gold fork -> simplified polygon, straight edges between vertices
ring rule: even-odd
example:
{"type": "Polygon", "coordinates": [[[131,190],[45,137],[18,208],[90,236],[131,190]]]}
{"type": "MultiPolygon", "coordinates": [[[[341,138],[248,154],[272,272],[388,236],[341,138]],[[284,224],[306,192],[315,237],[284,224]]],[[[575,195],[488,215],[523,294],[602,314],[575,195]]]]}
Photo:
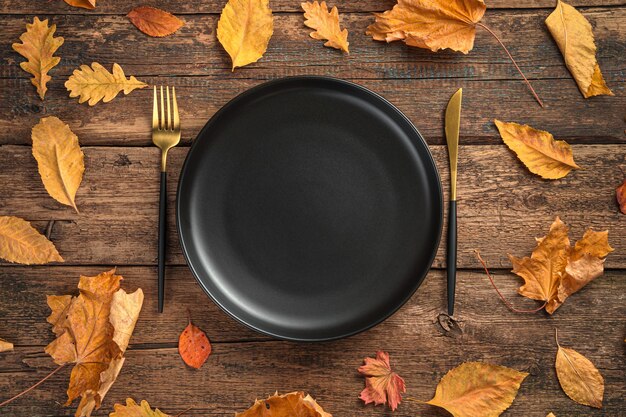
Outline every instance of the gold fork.
{"type": "Polygon", "coordinates": [[[170,100],[170,94],[169,87],[166,87],[167,119],[165,112],[163,86],[160,87],[160,119],[159,116],[159,107],[157,103],[157,89],[155,85],[154,90],[152,131],[152,139],[154,144],[161,149],[161,168],[160,191],[159,218],[158,255],[158,312],[163,313],[165,274],[166,223],[167,191],[167,184],[166,161],[168,151],[179,143],[181,136],[180,122],[176,97],[175,88],[172,86],[172,100],[170,100]]]}

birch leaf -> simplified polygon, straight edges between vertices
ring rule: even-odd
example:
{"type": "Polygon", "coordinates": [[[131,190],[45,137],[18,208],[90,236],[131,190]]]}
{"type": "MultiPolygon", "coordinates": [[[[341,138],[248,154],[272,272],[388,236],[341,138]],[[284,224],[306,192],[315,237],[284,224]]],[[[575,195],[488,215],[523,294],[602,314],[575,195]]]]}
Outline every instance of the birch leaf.
{"type": "Polygon", "coordinates": [[[324,46],[342,50],[344,52],[349,53],[348,31],[345,29],[341,30],[339,20],[338,8],[335,5],[329,12],[325,0],[320,3],[315,1],[311,2],[300,3],[304,11],[305,25],[310,28],[315,29],[310,35],[313,39],[322,40],[327,40],[324,46]]]}
{"type": "Polygon", "coordinates": [[[148,6],[139,6],[129,12],[127,16],[134,25],[142,32],[153,37],[164,37],[172,34],[183,26],[183,21],[170,13],[160,9],[148,6]]]}
{"type": "Polygon", "coordinates": [[[96,6],[96,0],[63,0],[69,5],[75,7],[77,7],[89,9],[94,9],[96,6]]]}
{"type": "Polygon", "coordinates": [[[587,98],[598,95],[614,95],[607,86],[596,58],[596,47],[591,25],[585,17],[573,7],[562,1],[558,0],[556,8],[548,17],[545,22],[551,34],[555,40],[564,58],[565,63],[575,80],[583,96],[587,98]]]}
{"type": "Polygon", "coordinates": [[[13,344],[5,340],[1,339],[0,340],[0,352],[5,352],[13,350],[14,347],[13,344]]]}
{"type": "Polygon", "coordinates": [[[132,398],[127,398],[126,405],[114,404],[114,411],[108,417],[171,417],[158,409],[152,410],[148,402],[143,399],[139,405],[132,398]]]}
{"type": "Polygon", "coordinates": [[[38,163],[39,174],[49,195],[62,204],[70,206],[78,212],[75,202],[76,193],[82,181],[84,170],[84,155],[79,145],[77,136],[70,130],[69,126],[53,115],[42,119],[32,129],[32,138],[33,142],[32,153],[38,163]]]}
{"type": "Polygon", "coordinates": [[[232,61],[232,70],[257,61],[262,57],[266,50],[270,39],[273,33],[273,19],[272,12],[269,6],[269,0],[229,0],[222,11],[217,28],[217,36],[219,41],[230,56],[232,61]]]}
{"type": "Polygon", "coordinates": [[[4,259],[11,262],[30,265],[31,264],[45,264],[51,262],[65,262],[59,254],[53,243],[31,226],[30,223],[20,218],[11,216],[0,216],[0,258],[4,259]]]}
{"type": "Polygon", "coordinates": [[[623,183],[616,189],[616,199],[622,213],[622,214],[626,214],[626,178],[623,183]]]}
{"type": "Polygon", "coordinates": [[[56,25],[54,24],[48,27],[48,20],[40,21],[38,17],[35,17],[33,23],[26,25],[26,32],[20,36],[21,44],[15,42],[12,46],[13,49],[29,61],[20,63],[20,67],[25,71],[33,75],[31,82],[35,86],[40,97],[43,101],[47,88],[47,82],[52,79],[47,73],[60,62],[61,57],[54,57],[53,55],[64,42],[64,38],[60,37],[53,37],[56,30],[56,25]]]}
{"type": "Polygon", "coordinates": [[[179,343],[178,347],[180,356],[187,365],[193,368],[198,369],[205,363],[211,353],[211,345],[206,333],[192,323],[190,318],[187,326],[179,336],[179,343]]]}
{"type": "Polygon", "coordinates": [[[114,63],[112,73],[108,72],[103,66],[98,63],[94,62],[91,66],[83,65],[78,69],[76,69],[66,82],[65,86],[70,92],[70,97],[79,97],[79,103],[84,103],[86,100],[91,107],[101,100],[105,103],[109,102],[115,98],[122,90],[126,95],[136,89],[147,87],[148,85],[131,76],[127,79],[122,69],[118,64],[114,63]]]}

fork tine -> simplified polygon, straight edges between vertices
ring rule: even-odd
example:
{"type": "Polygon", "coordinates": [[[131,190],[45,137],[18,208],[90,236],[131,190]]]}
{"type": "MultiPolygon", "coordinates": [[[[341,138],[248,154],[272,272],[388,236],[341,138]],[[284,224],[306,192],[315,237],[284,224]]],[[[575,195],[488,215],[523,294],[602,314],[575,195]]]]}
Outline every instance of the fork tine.
{"type": "Polygon", "coordinates": [[[173,109],[173,129],[175,130],[179,130],[180,128],[180,122],[177,103],[176,95],[175,91],[175,87],[172,87],[173,103],[172,101],[173,109]]]}
{"type": "Polygon", "coordinates": [[[173,128],[172,123],[171,110],[170,105],[171,107],[170,100],[170,91],[169,86],[166,86],[167,107],[167,120],[166,129],[168,130],[172,130],[173,128]]]}
{"type": "Polygon", "coordinates": [[[165,120],[164,105],[164,101],[163,86],[160,86],[160,129],[165,129],[165,120]]]}
{"type": "Polygon", "coordinates": [[[159,129],[159,125],[157,97],[157,90],[156,86],[154,86],[154,90],[153,109],[153,113],[152,126],[153,130],[157,130],[159,129]]]}

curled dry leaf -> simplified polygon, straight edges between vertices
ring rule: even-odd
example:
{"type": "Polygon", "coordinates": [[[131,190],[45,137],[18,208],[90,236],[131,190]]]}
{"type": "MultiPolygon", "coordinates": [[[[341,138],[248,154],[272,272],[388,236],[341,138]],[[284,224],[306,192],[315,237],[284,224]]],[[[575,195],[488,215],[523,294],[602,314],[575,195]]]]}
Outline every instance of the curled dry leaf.
{"type": "Polygon", "coordinates": [[[509,148],[515,152],[518,157],[531,172],[540,176],[545,179],[556,179],[564,177],[573,169],[581,169],[574,161],[573,154],[570,145],[564,141],[558,140],[554,140],[553,136],[549,132],[535,129],[527,125],[523,125],[495,120],[496,125],[504,142],[509,148]]]}
{"type": "Polygon", "coordinates": [[[254,404],[247,410],[241,413],[236,413],[235,417],[332,417],[332,415],[324,411],[314,399],[309,395],[305,396],[305,392],[291,392],[291,393],[280,395],[277,393],[263,400],[256,400],[254,404]]]}
{"type": "Polygon", "coordinates": [[[13,49],[29,61],[20,63],[20,67],[25,71],[33,75],[31,82],[35,86],[40,97],[43,101],[47,88],[47,82],[52,79],[47,73],[59,63],[61,58],[52,56],[64,42],[64,38],[60,37],[53,37],[57,26],[54,24],[48,27],[48,20],[40,21],[38,17],[35,17],[33,23],[26,25],[26,32],[20,36],[21,44],[15,42],[12,46],[13,49]]]}
{"type": "Polygon", "coordinates": [[[269,6],[269,0],[229,0],[222,11],[217,28],[217,36],[220,43],[231,57],[232,63],[232,70],[257,61],[262,57],[266,50],[270,39],[273,33],[273,19],[272,12],[269,6]]]}
{"type": "Polygon", "coordinates": [[[556,342],[558,347],[555,364],[557,376],[564,392],[573,400],[581,404],[597,408],[602,408],[602,402],[604,390],[604,381],[601,374],[589,359],[572,349],[560,347],[557,338],[556,342]]]}
{"type": "Polygon", "coordinates": [[[549,30],[556,42],[564,58],[565,63],[575,80],[583,96],[587,98],[598,95],[614,95],[607,86],[596,59],[596,47],[591,25],[584,16],[573,7],[562,1],[558,0],[556,8],[548,17],[545,22],[549,30]]]}
{"type": "Polygon", "coordinates": [[[73,207],[78,212],[75,202],[76,193],[82,181],[84,170],[84,156],[79,144],[77,136],[72,132],[69,126],[56,117],[52,116],[42,118],[38,124],[32,128],[32,152],[38,164],[39,173],[43,183],[49,195],[62,204],[73,207]]]}
{"type": "Polygon", "coordinates": [[[616,189],[616,199],[622,213],[626,215],[626,178],[623,183],[616,189]]]}
{"type": "Polygon", "coordinates": [[[187,326],[179,336],[179,343],[178,347],[180,356],[187,365],[196,369],[199,369],[206,361],[211,353],[211,345],[206,333],[193,324],[190,318],[187,326]]]}
{"type": "Polygon", "coordinates": [[[435,397],[425,403],[446,409],[455,417],[497,417],[513,403],[521,384],[529,374],[502,366],[494,365],[478,362],[466,362],[449,371],[441,380],[436,389],[435,397]]]}
{"type": "Polygon", "coordinates": [[[568,230],[565,224],[557,217],[553,223],[547,236],[537,239],[537,246],[533,251],[530,257],[518,258],[509,254],[513,267],[513,272],[518,275],[524,280],[524,284],[518,289],[519,294],[532,299],[546,302],[546,311],[551,314],[571,295],[602,274],[604,261],[607,255],[613,251],[608,242],[608,231],[598,232],[588,229],[572,249],[568,236],[568,230]]]}
{"type": "Polygon", "coordinates": [[[169,12],[156,8],[148,6],[140,6],[130,11],[127,16],[134,25],[141,31],[149,36],[158,37],[164,37],[172,34],[183,26],[184,22],[169,12]]]}
{"type": "Polygon", "coordinates": [[[96,6],[96,0],[64,0],[65,2],[71,6],[89,9],[94,9],[96,6]]]}
{"type": "Polygon", "coordinates": [[[59,254],[53,243],[31,226],[30,223],[20,218],[12,216],[0,216],[0,258],[4,259],[11,262],[29,265],[32,264],[45,264],[51,262],[65,262],[59,254]]]}
{"type": "Polygon", "coordinates": [[[358,372],[365,376],[365,387],[361,393],[359,398],[363,400],[365,404],[374,403],[375,405],[382,404],[387,404],[392,411],[396,409],[401,401],[402,395],[406,390],[404,379],[391,370],[388,353],[382,351],[378,351],[375,358],[364,358],[365,364],[358,368],[358,372]]]}
{"type": "Polygon", "coordinates": [[[127,398],[126,405],[114,404],[114,412],[110,413],[108,417],[170,417],[169,415],[162,412],[158,409],[152,410],[148,402],[143,399],[139,405],[132,398],[127,398]]]}
{"type": "Polygon", "coordinates": [[[13,350],[14,347],[13,344],[5,340],[1,339],[0,340],[0,352],[4,352],[13,350]]]}
{"type": "Polygon", "coordinates": [[[342,50],[344,52],[349,53],[348,31],[345,29],[341,30],[339,20],[338,8],[335,5],[329,12],[325,1],[320,2],[316,1],[300,3],[304,11],[305,26],[316,30],[310,33],[311,38],[321,40],[327,40],[324,46],[342,50]]]}
{"type": "Polygon", "coordinates": [[[66,82],[65,86],[70,93],[70,98],[79,97],[79,103],[84,103],[86,100],[91,107],[101,100],[105,103],[109,102],[114,99],[122,90],[126,95],[136,89],[147,87],[148,85],[131,76],[127,79],[122,69],[118,64],[114,63],[112,73],[108,72],[103,66],[98,63],[94,62],[91,66],[83,65],[78,69],[76,69],[66,82]]]}

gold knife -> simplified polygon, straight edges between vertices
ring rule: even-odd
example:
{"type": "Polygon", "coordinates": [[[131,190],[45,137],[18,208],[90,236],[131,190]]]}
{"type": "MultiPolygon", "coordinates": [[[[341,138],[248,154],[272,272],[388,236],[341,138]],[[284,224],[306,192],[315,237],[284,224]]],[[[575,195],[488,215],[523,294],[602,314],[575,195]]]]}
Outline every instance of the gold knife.
{"type": "Polygon", "coordinates": [[[462,88],[460,88],[451,98],[448,104],[445,115],[445,131],[448,149],[450,166],[450,197],[448,219],[447,254],[446,258],[447,264],[447,287],[448,315],[452,316],[454,311],[456,276],[457,244],[457,218],[456,195],[457,170],[458,150],[460,126],[460,120],[462,97],[462,88]]]}

